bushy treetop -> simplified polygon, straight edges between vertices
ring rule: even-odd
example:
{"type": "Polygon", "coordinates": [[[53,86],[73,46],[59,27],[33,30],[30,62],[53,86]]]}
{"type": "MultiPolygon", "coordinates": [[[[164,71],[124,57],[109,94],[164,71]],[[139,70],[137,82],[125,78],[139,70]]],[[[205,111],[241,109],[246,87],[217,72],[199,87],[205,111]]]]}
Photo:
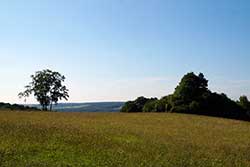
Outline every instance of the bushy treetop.
{"type": "Polygon", "coordinates": [[[230,118],[241,119],[246,120],[250,120],[250,103],[246,96],[242,96],[237,103],[229,98],[224,93],[220,94],[211,92],[208,88],[208,81],[201,72],[198,76],[194,72],[190,72],[183,76],[183,77],[178,85],[175,89],[174,93],[164,97],[160,99],[148,99],[144,97],[140,97],[134,101],[127,102],[121,111],[124,112],[169,112],[188,113],[204,115],[215,116],[230,118]]]}
{"type": "Polygon", "coordinates": [[[59,100],[63,99],[67,100],[69,96],[68,94],[68,90],[65,85],[61,84],[65,81],[65,76],[62,75],[58,72],[52,71],[48,69],[40,71],[37,71],[34,75],[30,75],[32,80],[29,84],[30,85],[25,86],[25,91],[18,94],[20,98],[24,97],[28,97],[33,93],[38,102],[41,104],[43,110],[47,110],[49,105],[50,106],[50,110],[52,110],[52,103],[57,104],[59,100]]]}

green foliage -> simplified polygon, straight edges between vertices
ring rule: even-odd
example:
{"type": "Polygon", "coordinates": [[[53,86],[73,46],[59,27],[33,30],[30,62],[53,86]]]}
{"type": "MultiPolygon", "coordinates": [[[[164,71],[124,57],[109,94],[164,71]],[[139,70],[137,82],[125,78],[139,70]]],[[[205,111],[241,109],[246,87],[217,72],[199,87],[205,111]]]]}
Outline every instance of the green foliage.
{"type": "Polygon", "coordinates": [[[131,101],[129,101],[125,103],[121,110],[121,112],[129,113],[132,112],[140,112],[138,109],[137,104],[136,106],[135,102],[131,101]]]}
{"type": "Polygon", "coordinates": [[[130,101],[124,104],[124,105],[121,110],[121,112],[125,112],[129,113],[134,112],[143,112],[143,109],[146,103],[152,101],[156,100],[156,98],[153,98],[149,99],[142,96],[140,97],[139,97],[134,101],[130,101]]]}
{"type": "Polygon", "coordinates": [[[225,94],[211,93],[210,94],[206,96],[200,104],[201,104],[203,110],[200,114],[216,116],[229,118],[242,119],[248,119],[248,116],[247,116],[245,111],[243,110],[241,106],[240,106],[234,101],[228,98],[225,94]]]}
{"type": "Polygon", "coordinates": [[[142,112],[143,106],[151,99],[146,98],[142,96],[140,97],[138,97],[134,102],[137,107],[137,112],[142,112]]]}
{"type": "Polygon", "coordinates": [[[145,104],[143,108],[143,112],[150,112],[154,111],[156,106],[157,100],[152,100],[150,101],[149,101],[145,104]]]}
{"type": "Polygon", "coordinates": [[[250,102],[247,97],[247,96],[244,95],[240,97],[238,102],[237,103],[243,108],[248,111],[250,111],[250,102]]]}
{"type": "Polygon", "coordinates": [[[171,111],[173,106],[174,106],[173,101],[173,95],[169,95],[167,96],[166,96],[161,99],[165,105],[165,111],[168,112],[173,112],[171,111]]]}
{"type": "Polygon", "coordinates": [[[20,111],[38,111],[40,110],[34,107],[24,106],[25,105],[12,104],[0,102],[0,108],[1,112],[3,110],[20,111]]]}
{"type": "Polygon", "coordinates": [[[143,108],[143,112],[166,112],[171,109],[168,107],[171,106],[167,103],[166,99],[159,99],[161,100],[153,99],[155,100],[150,100],[145,104],[143,108]]]}
{"type": "MultiPolygon", "coordinates": [[[[202,73],[196,75],[192,72],[185,75],[184,76],[179,84],[176,88],[173,94],[164,97],[159,100],[148,101],[149,99],[141,97],[136,100],[129,103],[133,103],[137,109],[131,109],[137,112],[167,112],[188,113],[205,115],[222,117],[238,119],[245,120],[250,120],[250,103],[246,96],[242,96],[237,103],[226,96],[226,94],[220,94],[211,92],[208,88],[208,81],[202,73]]],[[[125,104],[124,109],[129,108],[125,104]]]]}
{"type": "Polygon", "coordinates": [[[157,100],[155,104],[155,107],[154,112],[165,112],[166,110],[166,103],[162,98],[161,100],[157,100]]]}
{"type": "Polygon", "coordinates": [[[194,112],[198,112],[201,108],[199,102],[195,101],[192,101],[189,105],[189,110],[194,112]]]}
{"type": "Polygon", "coordinates": [[[183,104],[181,105],[175,105],[171,108],[171,112],[178,113],[190,113],[189,110],[189,105],[185,105],[183,104]]]}
{"type": "Polygon", "coordinates": [[[63,99],[67,100],[69,96],[68,94],[68,90],[66,86],[62,85],[62,82],[64,82],[65,78],[64,76],[57,72],[53,72],[53,71],[46,69],[48,70],[39,71],[34,74],[36,75],[31,75],[32,80],[29,85],[25,86],[25,91],[20,93],[19,92],[19,97],[25,97],[25,98],[29,96],[33,93],[38,102],[41,104],[43,110],[47,110],[49,105],[50,105],[50,110],[52,110],[52,107],[53,103],[57,105],[58,101],[63,99]]]}
{"type": "Polygon", "coordinates": [[[174,100],[177,101],[178,101],[178,103],[186,104],[190,103],[195,100],[199,99],[202,95],[208,91],[207,87],[208,85],[208,80],[205,79],[203,74],[201,73],[197,76],[193,73],[187,73],[182,79],[178,86],[177,86],[173,95],[174,100]]]}

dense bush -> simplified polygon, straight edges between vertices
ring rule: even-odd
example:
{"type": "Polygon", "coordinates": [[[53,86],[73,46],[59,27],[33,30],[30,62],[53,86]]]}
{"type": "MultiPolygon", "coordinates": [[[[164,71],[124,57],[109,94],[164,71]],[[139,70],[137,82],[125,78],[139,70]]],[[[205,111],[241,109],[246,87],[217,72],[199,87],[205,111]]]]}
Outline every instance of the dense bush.
{"type": "Polygon", "coordinates": [[[155,107],[154,112],[166,112],[166,103],[162,98],[161,100],[157,100],[155,104],[155,107]]]}
{"type": "Polygon", "coordinates": [[[129,101],[125,103],[121,110],[121,112],[128,112],[126,113],[133,112],[141,112],[139,111],[138,110],[137,106],[134,101],[129,101]]]}
{"type": "Polygon", "coordinates": [[[147,102],[144,106],[142,111],[145,112],[154,112],[155,110],[156,105],[157,101],[158,100],[151,100],[147,102]]]}
{"type": "Polygon", "coordinates": [[[149,99],[144,97],[140,97],[133,101],[127,102],[124,106],[121,111],[124,112],[167,112],[186,113],[204,115],[215,116],[229,118],[241,119],[245,120],[249,120],[250,116],[250,103],[246,96],[241,96],[239,100],[240,101],[236,102],[227,97],[226,94],[220,94],[211,92],[208,88],[208,81],[202,73],[196,75],[193,73],[188,73],[182,78],[180,83],[175,89],[174,93],[170,95],[164,97],[158,100],[154,98],[149,99]]]}
{"type": "Polygon", "coordinates": [[[199,112],[197,111],[201,110],[201,108],[200,103],[196,101],[192,101],[189,105],[189,110],[195,112],[199,112]]]}
{"type": "Polygon", "coordinates": [[[121,112],[129,112],[127,113],[134,112],[143,112],[143,109],[145,105],[147,102],[156,100],[158,99],[154,98],[149,99],[142,96],[140,97],[139,97],[134,101],[132,101],[126,102],[121,110],[121,112]]]}
{"type": "Polygon", "coordinates": [[[162,100],[153,99],[152,101],[152,99],[148,101],[144,106],[142,111],[145,112],[166,112],[166,105],[165,101],[161,99],[162,100]]]}
{"type": "Polygon", "coordinates": [[[247,96],[244,95],[240,97],[239,99],[240,100],[236,102],[243,108],[248,111],[250,111],[250,103],[247,97],[247,96]]]}
{"type": "Polygon", "coordinates": [[[22,105],[14,104],[12,106],[12,104],[0,102],[0,110],[12,110],[27,111],[31,111],[40,110],[36,108],[35,107],[31,107],[22,105]]]}
{"type": "Polygon", "coordinates": [[[207,87],[208,85],[208,80],[205,79],[203,74],[201,73],[197,76],[193,73],[187,73],[182,79],[178,86],[177,86],[173,95],[173,99],[174,101],[178,101],[178,103],[184,104],[188,104],[195,100],[200,100],[203,95],[209,91],[207,87]]]}

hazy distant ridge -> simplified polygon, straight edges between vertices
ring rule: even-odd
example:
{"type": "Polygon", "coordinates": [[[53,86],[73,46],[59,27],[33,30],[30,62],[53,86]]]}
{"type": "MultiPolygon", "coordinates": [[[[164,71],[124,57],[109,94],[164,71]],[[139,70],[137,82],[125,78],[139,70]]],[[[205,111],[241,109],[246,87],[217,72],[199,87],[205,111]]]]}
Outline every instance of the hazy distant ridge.
{"type": "MultiPolygon", "coordinates": [[[[53,110],[57,111],[66,112],[117,112],[121,109],[124,104],[124,102],[92,102],[90,103],[60,103],[57,105],[53,106],[53,110]]],[[[30,105],[32,106],[39,107],[39,105],[30,105]]]]}

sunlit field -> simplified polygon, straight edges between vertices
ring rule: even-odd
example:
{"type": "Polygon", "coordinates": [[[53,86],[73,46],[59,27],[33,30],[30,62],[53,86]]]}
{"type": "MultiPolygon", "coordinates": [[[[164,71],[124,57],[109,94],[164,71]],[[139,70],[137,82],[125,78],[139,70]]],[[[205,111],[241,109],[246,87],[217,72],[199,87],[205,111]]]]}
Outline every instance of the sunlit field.
{"type": "Polygon", "coordinates": [[[205,166],[209,167],[214,166],[250,166],[250,123],[246,122],[233,120],[199,116],[180,114],[158,113],[135,113],[130,114],[120,113],[66,113],[20,112],[0,112],[0,166],[84,166],[90,167],[93,166],[133,167],[140,166],[165,167],[205,166]]]}

